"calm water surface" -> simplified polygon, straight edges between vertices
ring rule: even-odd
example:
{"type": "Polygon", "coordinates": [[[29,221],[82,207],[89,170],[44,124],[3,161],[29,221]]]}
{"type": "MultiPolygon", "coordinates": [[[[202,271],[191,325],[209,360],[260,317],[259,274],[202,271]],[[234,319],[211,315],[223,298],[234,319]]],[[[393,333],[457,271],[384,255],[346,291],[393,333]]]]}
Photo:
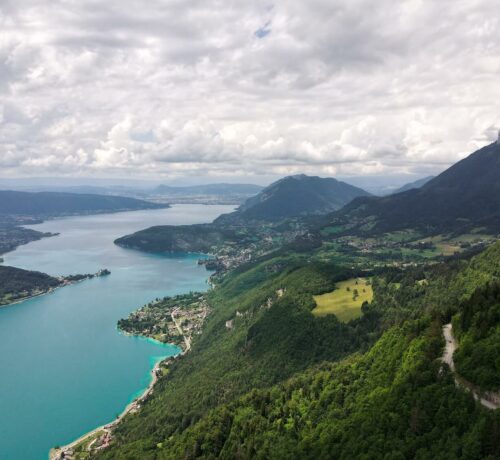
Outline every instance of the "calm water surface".
{"type": "Polygon", "coordinates": [[[207,270],[196,265],[197,255],[168,256],[147,254],[117,247],[112,242],[118,237],[153,225],[209,222],[219,215],[234,209],[228,206],[178,205],[169,209],[66,218],[46,222],[32,227],[40,231],[60,232],[59,236],[31,243],[3,256],[5,264],[52,274],[93,273],[102,268],[111,269],[111,276],[91,280],[59,289],[53,293],[0,309],[0,459],[5,460],[45,460],[51,447],[68,443],[88,431],[113,419],[150,381],[150,371],[159,358],[179,353],[176,347],[120,334],[116,329],[117,320],[156,297],[206,289],[207,270]]]}

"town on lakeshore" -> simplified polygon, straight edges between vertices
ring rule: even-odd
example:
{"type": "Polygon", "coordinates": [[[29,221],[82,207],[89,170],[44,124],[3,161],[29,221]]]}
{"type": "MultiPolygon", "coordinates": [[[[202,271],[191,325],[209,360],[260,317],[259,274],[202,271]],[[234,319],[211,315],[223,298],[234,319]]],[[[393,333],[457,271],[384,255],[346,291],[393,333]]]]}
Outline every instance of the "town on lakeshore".
{"type": "Polygon", "coordinates": [[[0,1],[0,448],[0,460],[442,460],[500,460],[500,7],[498,0],[378,0],[250,1],[191,0],[21,1],[0,1]]]}

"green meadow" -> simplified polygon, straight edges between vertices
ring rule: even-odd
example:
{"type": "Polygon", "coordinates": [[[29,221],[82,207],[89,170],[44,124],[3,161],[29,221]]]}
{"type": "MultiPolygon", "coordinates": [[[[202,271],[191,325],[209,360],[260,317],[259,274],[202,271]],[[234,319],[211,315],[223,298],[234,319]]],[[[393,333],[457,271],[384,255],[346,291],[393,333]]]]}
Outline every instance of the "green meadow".
{"type": "Polygon", "coordinates": [[[313,309],[312,313],[317,316],[323,316],[331,314],[336,315],[339,321],[346,322],[361,316],[361,307],[364,302],[371,302],[373,298],[373,290],[369,280],[365,278],[354,278],[337,283],[334,291],[325,294],[313,296],[317,306],[313,309]]]}

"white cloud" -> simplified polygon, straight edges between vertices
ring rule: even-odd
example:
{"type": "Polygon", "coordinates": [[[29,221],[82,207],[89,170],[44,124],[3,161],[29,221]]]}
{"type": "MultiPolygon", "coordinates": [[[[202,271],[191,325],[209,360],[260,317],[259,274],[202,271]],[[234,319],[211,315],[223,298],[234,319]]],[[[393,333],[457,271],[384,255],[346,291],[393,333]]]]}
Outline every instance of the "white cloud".
{"type": "Polygon", "coordinates": [[[3,0],[0,4],[0,160],[1,175],[85,174],[147,176],[315,173],[324,175],[414,172],[423,174],[439,171],[478,147],[494,140],[500,124],[498,111],[500,55],[499,19],[495,0],[434,1],[428,0],[380,0],[376,5],[367,0],[312,0],[308,2],[293,0],[278,3],[207,0],[138,1],[3,0]]]}

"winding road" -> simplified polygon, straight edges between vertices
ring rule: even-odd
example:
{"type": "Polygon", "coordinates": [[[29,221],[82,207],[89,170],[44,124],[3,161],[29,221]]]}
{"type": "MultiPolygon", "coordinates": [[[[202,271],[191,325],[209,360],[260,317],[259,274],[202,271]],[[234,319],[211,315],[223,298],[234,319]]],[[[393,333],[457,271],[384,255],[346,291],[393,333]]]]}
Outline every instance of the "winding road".
{"type": "Polygon", "coordinates": [[[174,315],[175,314],[176,314],[181,310],[179,309],[173,309],[171,313],[171,317],[180,335],[183,337],[185,344],[186,347],[182,354],[186,353],[190,350],[191,346],[191,342],[187,335],[184,332],[181,326],[180,322],[177,321],[174,315]]]}
{"type": "Polygon", "coordinates": [[[443,333],[446,343],[442,358],[442,361],[447,364],[452,372],[453,372],[456,386],[463,388],[472,393],[473,397],[482,405],[487,408],[493,410],[500,408],[500,394],[497,392],[480,392],[476,386],[459,375],[456,371],[453,355],[458,346],[456,339],[453,335],[452,324],[449,323],[443,326],[443,333]]]}

